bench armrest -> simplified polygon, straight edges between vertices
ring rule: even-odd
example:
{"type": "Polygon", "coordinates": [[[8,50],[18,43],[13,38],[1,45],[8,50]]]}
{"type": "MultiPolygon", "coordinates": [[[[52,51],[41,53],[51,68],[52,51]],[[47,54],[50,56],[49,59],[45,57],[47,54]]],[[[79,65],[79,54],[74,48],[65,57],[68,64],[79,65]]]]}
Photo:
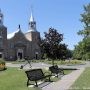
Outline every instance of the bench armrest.
{"type": "Polygon", "coordinates": [[[45,77],[47,75],[52,75],[48,72],[44,72],[45,77]]]}
{"type": "Polygon", "coordinates": [[[63,71],[63,68],[57,68],[62,71],[63,71]]]}

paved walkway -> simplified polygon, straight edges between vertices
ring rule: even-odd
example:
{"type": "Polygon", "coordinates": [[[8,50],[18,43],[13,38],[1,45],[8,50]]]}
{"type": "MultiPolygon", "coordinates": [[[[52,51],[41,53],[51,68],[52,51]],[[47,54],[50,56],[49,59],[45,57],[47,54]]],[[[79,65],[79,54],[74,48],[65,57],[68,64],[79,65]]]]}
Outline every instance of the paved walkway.
{"type": "MultiPolygon", "coordinates": [[[[61,65],[58,67],[69,68],[78,68],[76,69],[81,68],[90,67],[90,61],[87,61],[86,64],[80,65],[61,65]]],[[[33,69],[34,68],[47,68],[52,65],[48,64],[47,64],[40,62],[38,63],[31,63],[33,69]]],[[[6,63],[6,66],[9,67],[19,67],[24,64],[18,64],[6,63]]],[[[26,69],[31,69],[29,67],[31,66],[28,64],[23,68],[26,69]]]]}
{"type": "Polygon", "coordinates": [[[61,80],[60,80],[56,82],[54,82],[45,87],[42,88],[42,90],[66,90],[70,89],[71,86],[75,81],[81,74],[84,70],[84,68],[80,68],[79,70],[76,70],[69,74],[62,77],[61,80]]]}

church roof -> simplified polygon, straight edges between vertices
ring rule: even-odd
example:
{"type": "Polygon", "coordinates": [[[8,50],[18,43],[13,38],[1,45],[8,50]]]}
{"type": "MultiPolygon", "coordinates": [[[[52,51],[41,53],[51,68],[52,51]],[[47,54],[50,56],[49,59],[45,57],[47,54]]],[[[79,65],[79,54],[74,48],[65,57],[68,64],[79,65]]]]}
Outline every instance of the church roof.
{"type": "Polygon", "coordinates": [[[35,29],[31,29],[29,30],[25,33],[33,32],[37,32],[37,30],[35,29]]]}
{"type": "Polygon", "coordinates": [[[14,37],[16,33],[19,33],[17,32],[21,31],[20,24],[18,28],[15,32],[14,32],[7,35],[7,39],[10,39],[14,37]]]}
{"type": "Polygon", "coordinates": [[[14,37],[17,32],[18,34],[19,30],[16,31],[7,35],[7,39],[10,39],[14,37]]]}

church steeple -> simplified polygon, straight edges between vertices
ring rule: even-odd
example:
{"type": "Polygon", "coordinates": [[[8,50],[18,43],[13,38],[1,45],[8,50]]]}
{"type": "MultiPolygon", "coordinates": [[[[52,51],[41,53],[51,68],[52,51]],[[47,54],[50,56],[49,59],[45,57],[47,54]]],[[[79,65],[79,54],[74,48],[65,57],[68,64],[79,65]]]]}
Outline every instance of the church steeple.
{"type": "Polygon", "coordinates": [[[30,22],[33,22],[34,20],[33,13],[31,12],[30,22]]]}
{"type": "Polygon", "coordinates": [[[3,18],[4,18],[2,13],[0,8],[0,26],[4,25],[3,24],[3,18]]]}
{"type": "Polygon", "coordinates": [[[36,28],[36,20],[35,22],[34,17],[32,12],[31,10],[31,15],[29,21],[29,31],[27,32],[33,32],[31,31],[36,32],[37,31],[36,28]]]}

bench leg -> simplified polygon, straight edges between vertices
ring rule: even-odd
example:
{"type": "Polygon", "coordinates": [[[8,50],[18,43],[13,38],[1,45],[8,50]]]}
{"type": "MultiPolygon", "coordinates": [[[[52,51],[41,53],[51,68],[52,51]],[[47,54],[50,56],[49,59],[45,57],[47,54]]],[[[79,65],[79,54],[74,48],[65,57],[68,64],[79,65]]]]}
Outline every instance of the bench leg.
{"type": "Polygon", "coordinates": [[[64,75],[64,71],[62,69],[61,73],[64,75]]]}
{"type": "Polygon", "coordinates": [[[57,77],[58,79],[58,75],[57,73],[57,77]]]}
{"type": "Polygon", "coordinates": [[[27,87],[29,84],[29,78],[27,81],[27,87]]]}
{"type": "Polygon", "coordinates": [[[38,87],[37,81],[35,81],[36,85],[34,86],[38,87]]]}
{"type": "Polygon", "coordinates": [[[49,76],[44,79],[47,81],[47,79],[50,83],[51,81],[51,76],[49,76]]]}
{"type": "Polygon", "coordinates": [[[64,71],[63,70],[63,75],[65,75],[64,71]]]}
{"type": "Polygon", "coordinates": [[[51,82],[51,76],[49,76],[49,82],[51,82]]]}

